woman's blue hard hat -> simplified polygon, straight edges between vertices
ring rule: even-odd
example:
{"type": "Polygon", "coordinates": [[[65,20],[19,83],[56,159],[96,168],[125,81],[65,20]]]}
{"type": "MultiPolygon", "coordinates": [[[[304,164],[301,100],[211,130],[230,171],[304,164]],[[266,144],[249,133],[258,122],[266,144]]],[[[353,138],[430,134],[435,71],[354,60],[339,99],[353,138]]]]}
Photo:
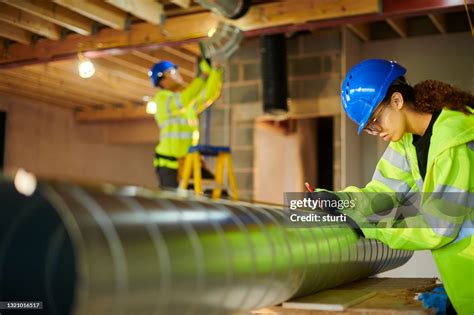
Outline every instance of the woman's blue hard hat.
{"type": "Polygon", "coordinates": [[[346,75],[341,87],[341,99],[342,105],[349,118],[358,124],[358,133],[360,134],[365,127],[368,121],[375,109],[384,98],[392,82],[406,73],[406,69],[394,61],[379,59],[369,59],[363,61],[352,67],[346,75]]]}

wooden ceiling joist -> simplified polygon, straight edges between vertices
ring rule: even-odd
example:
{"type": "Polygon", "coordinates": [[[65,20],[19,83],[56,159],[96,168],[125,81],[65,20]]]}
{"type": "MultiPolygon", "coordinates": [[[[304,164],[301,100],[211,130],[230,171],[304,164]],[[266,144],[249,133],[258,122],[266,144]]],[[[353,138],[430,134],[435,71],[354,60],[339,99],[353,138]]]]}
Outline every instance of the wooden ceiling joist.
{"type": "MultiPolygon", "coordinates": [[[[138,55],[132,54],[125,55],[119,56],[112,56],[104,57],[103,59],[110,61],[124,68],[139,72],[148,82],[148,72],[152,66],[154,62],[157,62],[158,58],[156,58],[156,61],[153,61],[148,58],[143,58],[143,53],[138,55]]],[[[194,72],[188,68],[187,69],[183,61],[176,62],[178,63],[180,72],[183,76],[184,82],[190,82],[193,78],[194,72]]]]}
{"type": "Polygon", "coordinates": [[[360,24],[347,24],[347,27],[364,42],[366,42],[370,41],[370,28],[369,23],[364,23],[360,24]]]}
{"type": "Polygon", "coordinates": [[[8,77],[13,85],[18,86],[23,86],[23,89],[29,92],[41,94],[43,96],[55,99],[59,102],[63,100],[71,101],[75,104],[74,107],[84,107],[105,106],[108,104],[100,100],[97,100],[91,97],[86,96],[75,93],[70,90],[64,90],[66,89],[58,90],[54,89],[55,84],[47,84],[44,80],[39,82],[35,82],[31,80],[25,80],[21,83],[18,82],[18,80],[22,80],[18,74],[8,76],[8,77]]]}
{"type": "Polygon", "coordinates": [[[61,36],[61,31],[60,27],[50,22],[40,18],[27,12],[22,11],[18,9],[3,3],[0,3],[0,20],[15,26],[29,31],[43,36],[49,39],[54,40],[59,40],[61,36]]]}
{"type": "Polygon", "coordinates": [[[116,70],[111,70],[100,64],[96,66],[97,70],[95,76],[105,84],[113,88],[113,91],[121,89],[130,93],[134,95],[135,99],[138,97],[154,95],[152,94],[157,93],[148,81],[148,85],[138,84],[133,80],[130,80],[128,76],[116,70]]]}
{"type": "Polygon", "coordinates": [[[43,82],[38,82],[32,79],[22,78],[18,76],[3,76],[0,78],[0,82],[8,84],[14,89],[21,89],[36,93],[53,98],[59,100],[67,100],[73,102],[75,106],[82,107],[90,107],[92,108],[96,106],[105,105],[100,102],[95,102],[87,98],[72,94],[67,92],[63,89],[53,88],[47,84],[43,82]]]}
{"type": "Polygon", "coordinates": [[[82,35],[91,35],[93,25],[93,21],[83,16],[68,9],[51,2],[34,0],[1,0],[11,6],[29,13],[43,19],[61,26],[72,31],[82,35]]]}
{"type": "Polygon", "coordinates": [[[39,92],[27,90],[20,88],[16,85],[0,80],[0,92],[7,95],[11,95],[24,98],[42,102],[46,103],[46,104],[65,108],[72,109],[83,108],[79,105],[66,99],[59,99],[45,95],[39,92]]]}
{"type": "Polygon", "coordinates": [[[132,68],[129,62],[123,59],[116,56],[109,56],[103,58],[94,60],[94,63],[106,67],[111,71],[115,71],[117,73],[121,73],[125,77],[132,81],[133,81],[140,85],[147,86],[149,83],[147,75],[148,69],[144,68],[142,69],[138,67],[132,68]]]}
{"type": "Polygon", "coordinates": [[[162,60],[158,58],[144,52],[136,50],[137,51],[132,51],[132,53],[131,54],[140,58],[144,60],[146,60],[153,64],[158,62],[162,60]]]}
{"type": "Polygon", "coordinates": [[[99,0],[52,0],[56,3],[91,19],[98,22],[117,30],[124,30],[125,28],[127,13],[104,2],[99,0]]]}
{"type": "Polygon", "coordinates": [[[194,63],[195,63],[197,59],[197,55],[184,49],[179,48],[177,47],[165,46],[161,49],[168,52],[189,62],[194,63]]]}
{"type": "Polygon", "coordinates": [[[52,78],[44,73],[38,73],[31,71],[20,69],[13,70],[8,70],[3,72],[5,76],[23,80],[26,82],[33,82],[50,89],[54,90],[59,89],[74,96],[99,104],[104,103],[111,103],[109,104],[124,102],[123,98],[114,97],[112,93],[97,93],[87,88],[83,88],[76,84],[72,84],[69,82],[52,78]]]}
{"type": "Polygon", "coordinates": [[[31,44],[33,35],[34,34],[30,32],[20,28],[14,26],[8,23],[1,21],[0,22],[0,36],[17,42],[26,45],[31,44]]]}
{"type": "Polygon", "coordinates": [[[198,56],[202,55],[198,44],[196,43],[185,43],[181,45],[181,48],[189,51],[195,55],[198,56]]]}
{"type": "Polygon", "coordinates": [[[442,14],[429,14],[428,16],[431,21],[433,24],[441,34],[446,34],[446,25],[445,16],[442,14]]]}
{"type": "Polygon", "coordinates": [[[183,8],[189,8],[191,5],[192,0],[171,0],[171,2],[183,8]]]}
{"type": "Polygon", "coordinates": [[[336,1],[316,1],[294,0],[286,0],[252,7],[246,15],[236,21],[228,20],[228,22],[238,26],[245,31],[281,25],[292,24],[298,24],[325,19],[340,18],[355,15],[379,12],[379,0],[350,1],[346,0],[336,1]]]}
{"type": "Polygon", "coordinates": [[[164,12],[163,4],[159,3],[154,0],[104,0],[108,3],[135,16],[152,24],[157,25],[161,23],[164,12]]]}
{"type": "Polygon", "coordinates": [[[402,38],[407,38],[407,24],[406,19],[387,19],[387,22],[396,33],[402,38]]]}
{"type": "MultiPolygon", "coordinates": [[[[79,46],[84,47],[84,51],[91,50],[108,50],[117,52],[116,48],[131,48],[140,47],[140,49],[173,43],[196,40],[207,35],[208,30],[216,26],[218,21],[224,19],[215,14],[207,12],[193,14],[167,19],[163,29],[147,23],[133,23],[128,31],[123,31],[112,29],[103,29],[93,36],[83,37],[76,34],[70,35],[61,41],[42,41],[28,50],[12,45],[9,49],[10,57],[0,57],[0,63],[8,63],[16,65],[23,60],[51,61],[57,56],[63,58],[68,54],[72,57],[76,54],[79,46]]],[[[362,0],[358,1],[346,0],[322,2],[314,0],[310,1],[298,0],[286,0],[279,2],[265,3],[252,6],[246,16],[231,22],[246,30],[253,30],[305,22],[379,12],[379,0],[362,0]]],[[[79,8],[88,5],[95,4],[94,8],[100,5],[112,6],[97,0],[53,0],[57,3],[79,12],[79,8]]],[[[108,23],[118,27],[126,20],[123,14],[117,23],[108,23]]],[[[98,9],[83,10],[81,14],[87,14],[94,11],[97,15],[98,9]]],[[[103,10],[110,14],[110,9],[103,10]]]]}
{"type": "Polygon", "coordinates": [[[146,88],[139,86],[134,83],[113,74],[114,73],[109,74],[101,73],[96,75],[99,82],[100,80],[103,84],[109,87],[113,92],[117,91],[121,89],[122,91],[116,93],[120,95],[125,92],[130,101],[137,100],[141,100],[143,96],[153,96],[156,92],[150,84],[150,87],[146,88]]]}
{"type": "Polygon", "coordinates": [[[142,73],[144,79],[147,78],[147,74],[152,64],[146,60],[144,60],[130,54],[129,55],[115,56],[108,56],[103,59],[108,60],[114,63],[127,69],[133,70],[142,73]]]}
{"type": "Polygon", "coordinates": [[[94,94],[104,94],[116,96],[119,99],[130,101],[137,99],[137,95],[141,95],[142,91],[133,89],[133,86],[123,84],[115,86],[114,81],[107,79],[107,75],[101,72],[97,72],[92,78],[86,79],[80,79],[78,76],[77,69],[75,63],[72,65],[69,63],[53,63],[55,64],[41,65],[36,65],[23,68],[30,72],[40,75],[44,75],[56,80],[72,85],[94,94]]]}
{"type": "Polygon", "coordinates": [[[184,8],[178,5],[176,6],[178,7],[167,7],[167,2],[168,0],[163,1],[159,0],[161,2],[165,5],[165,10],[167,19],[168,18],[173,18],[179,16],[192,14],[201,13],[208,11],[208,10],[204,8],[200,5],[196,3],[190,3],[192,4],[188,8],[184,8]]]}
{"type": "Polygon", "coordinates": [[[146,91],[152,88],[151,86],[146,72],[144,73],[138,71],[127,69],[122,68],[112,61],[103,59],[98,60],[94,60],[94,65],[95,63],[97,69],[96,74],[101,67],[102,70],[108,72],[109,75],[116,76],[120,78],[124,79],[124,84],[132,84],[138,88],[141,88],[141,90],[146,91]]]}

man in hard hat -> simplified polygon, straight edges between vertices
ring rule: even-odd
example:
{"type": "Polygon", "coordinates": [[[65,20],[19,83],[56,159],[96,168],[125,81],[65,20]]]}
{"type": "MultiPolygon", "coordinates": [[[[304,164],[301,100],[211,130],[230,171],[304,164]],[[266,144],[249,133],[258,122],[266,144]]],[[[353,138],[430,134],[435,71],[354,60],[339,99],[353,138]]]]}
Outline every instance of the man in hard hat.
{"type": "Polygon", "coordinates": [[[198,115],[214,102],[220,95],[222,83],[222,68],[212,68],[206,60],[202,59],[199,64],[198,76],[186,87],[176,65],[169,61],[162,61],[154,65],[148,73],[154,87],[160,88],[152,100],[156,103],[155,119],[160,129],[160,138],[155,150],[154,166],[160,181],[160,186],[166,188],[178,188],[178,174],[179,162],[187,153],[190,146],[199,144],[199,126],[198,115]]]}

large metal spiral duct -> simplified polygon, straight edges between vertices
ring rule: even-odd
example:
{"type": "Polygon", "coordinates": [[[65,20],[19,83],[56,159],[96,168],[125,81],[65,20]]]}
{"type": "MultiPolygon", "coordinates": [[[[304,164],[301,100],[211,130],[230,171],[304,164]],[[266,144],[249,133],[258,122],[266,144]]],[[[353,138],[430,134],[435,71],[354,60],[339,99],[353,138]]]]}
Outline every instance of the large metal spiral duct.
{"type": "Polygon", "coordinates": [[[402,265],[411,257],[410,252],[389,249],[380,243],[358,238],[351,228],[311,226],[307,228],[287,226],[282,208],[239,203],[183,199],[165,192],[138,191],[132,188],[91,188],[70,184],[42,183],[33,196],[27,197],[18,193],[11,182],[2,181],[0,187],[0,301],[44,301],[43,314],[134,314],[224,314],[240,310],[249,310],[277,304],[289,299],[372,275],[402,265]]]}

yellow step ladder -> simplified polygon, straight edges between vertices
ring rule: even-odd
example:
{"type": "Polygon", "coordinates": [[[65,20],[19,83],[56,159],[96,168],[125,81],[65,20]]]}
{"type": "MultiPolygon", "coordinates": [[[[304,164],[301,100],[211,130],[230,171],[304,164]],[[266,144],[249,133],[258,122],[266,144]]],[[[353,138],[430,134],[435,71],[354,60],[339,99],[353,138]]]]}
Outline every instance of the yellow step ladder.
{"type": "Polygon", "coordinates": [[[238,195],[237,186],[233,170],[230,146],[220,146],[198,145],[190,147],[184,161],[184,166],[182,174],[182,178],[179,185],[179,189],[186,189],[188,186],[189,180],[191,176],[191,172],[193,173],[194,185],[194,191],[197,196],[203,194],[202,187],[201,162],[201,156],[212,156],[216,157],[215,174],[215,185],[212,192],[212,199],[220,199],[224,185],[224,172],[225,166],[227,163],[228,179],[233,201],[234,200],[238,200],[238,195]]]}

